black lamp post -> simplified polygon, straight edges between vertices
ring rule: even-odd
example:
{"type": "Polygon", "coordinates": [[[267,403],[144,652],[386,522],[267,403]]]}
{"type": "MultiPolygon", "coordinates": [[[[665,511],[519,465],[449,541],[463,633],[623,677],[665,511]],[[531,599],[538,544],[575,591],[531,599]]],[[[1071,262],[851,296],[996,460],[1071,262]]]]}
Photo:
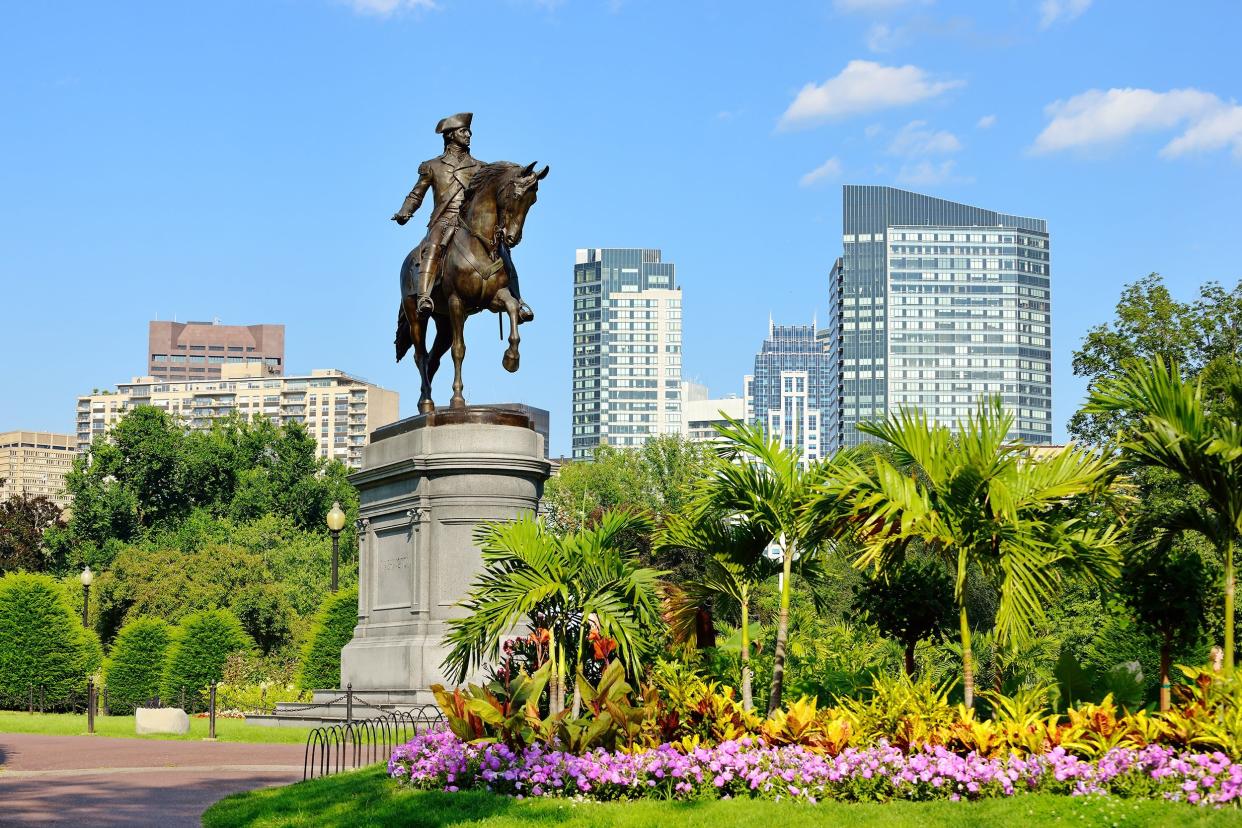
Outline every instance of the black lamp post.
{"type": "Polygon", "coordinates": [[[89,596],[89,592],[90,586],[93,580],[93,573],[87,565],[82,572],[80,578],[83,588],[83,596],[82,623],[85,628],[89,628],[88,614],[89,596]]]}
{"type": "Polygon", "coordinates": [[[339,502],[334,502],[333,506],[327,515],[327,523],[332,539],[331,591],[335,593],[338,588],[339,535],[344,525],[346,517],[345,513],[340,507],[339,502]]]}

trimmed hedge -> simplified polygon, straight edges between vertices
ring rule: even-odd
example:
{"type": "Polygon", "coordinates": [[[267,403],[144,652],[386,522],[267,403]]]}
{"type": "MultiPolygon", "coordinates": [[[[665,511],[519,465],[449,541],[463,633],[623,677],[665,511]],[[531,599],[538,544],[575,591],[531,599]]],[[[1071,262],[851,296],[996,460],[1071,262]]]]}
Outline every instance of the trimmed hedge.
{"type": "Polygon", "coordinates": [[[43,697],[48,705],[55,707],[67,703],[71,696],[84,694],[88,676],[98,670],[103,653],[98,638],[84,629],[70,607],[60,584],[50,576],[17,572],[0,577],[0,706],[24,707],[31,686],[43,688],[43,697]]]}
{"type": "Polygon", "coordinates": [[[302,669],[298,679],[299,689],[303,691],[340,688],[341,650],[351,639],[358,620],[358,588],[346,589],[328,598],[317,613],[314,626],[303,652],[302,669]]]}
{"type": "Polygon", "coordinates": [[[161,683],[168,650],[173,641],[173,629],[165,620],[154,618],[140,618],[122,627],[113,645],[111,657],[107,663],[106,678],[108,689],[109,712],[116,715],[127,715],[161,693],[161,683]]]}
{"type": "Polygon", "coordinates": [[[227,610],[212,610],[188,615],[181,621],[180,630],[168,651],[161,687],[161,698],[166,705],[178,705],[183,688],[187,710],[200,710],[206,707],[206,689],[210,683],[222,680],[224,664],[230,653],[253,650],[255,645],[234,615],[227,610]]]}

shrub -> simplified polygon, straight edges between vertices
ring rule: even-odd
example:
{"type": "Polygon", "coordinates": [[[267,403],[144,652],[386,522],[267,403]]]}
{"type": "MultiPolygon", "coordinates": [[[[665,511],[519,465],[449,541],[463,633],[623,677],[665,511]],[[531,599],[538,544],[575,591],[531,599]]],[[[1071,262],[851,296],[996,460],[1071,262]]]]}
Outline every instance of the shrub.
{"type": "Polygon", "coordinates": [[[356,588],[339,592],[326,600],[316,617],[316,622],[303,653],[303,663],[298,685],[301,690],[338,688],[340,684],[340,661],[342,648],[350,641],[357,622],[358,592],[356,588]]]}
{"type": "Polygon", "coordinates": [[[109,712],[115,714],[128,714],[152,698],[160,695],[162,675],[168,649],[172,642],[172,629],[163,619],[141,618],[126,625],[121,629],[113,646],[112,653],[107,665],[106,678],[108,689],[109,712]]]}
{"type": "Polygon", "coordinates": [[[244,714],[265,713],[271,711],[278,702],[310,702],[309,695],[298,691],[295,685],[291,683],[284,685],[266,681],[254,684],[219,684],[217,688],[217,710],[244,714]]]}
{"type": "Polygon", "coordinates": [[[0,705],[24,706],[31,686],[43,688],[43,696],[51,706],[67,702],[71,695],[84,692],[88,675],[98,669],[102,653],[98,640],[85,631],[69,606],[60,585],[50,576],[22,573],[11,573],[0,578],[0,705]]]}
{"type": "Polygon", "coordinates": [[[265,656],[289,643],[292,635],[293,611],[281,588],[274,584],[255,583],[244,587],[231,604],[231,608],[246,631],[254,640],[265,656]]]}
{"type": "Polygon", "coordinates": [[[168,703],[178,702],[183,688],[186,694],[186,705],[190,710],[204,707],[205,690],[209,684],[221,680],[227,656],[235,651],[252,649],[254,645],[235,616],[227,610],[212,610],[206,612],[191,614],[182,621],[180,633],[169,649],[161,686],[163,700],[168,703]]]}

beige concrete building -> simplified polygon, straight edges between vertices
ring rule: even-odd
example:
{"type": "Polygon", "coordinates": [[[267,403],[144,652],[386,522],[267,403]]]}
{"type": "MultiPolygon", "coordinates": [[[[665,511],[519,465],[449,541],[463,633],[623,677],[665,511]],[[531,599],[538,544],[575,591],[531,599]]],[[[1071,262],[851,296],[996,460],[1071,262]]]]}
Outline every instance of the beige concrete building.
{"type": "Polygon", "coordinates": [[[46,496],[63,507],[70,501],[65,491],[65,477],[71,469],[75,454],[76,443],[74,435],[31,431],[11,431],[0,433],[0,501],[14,495],[46,496]]]}
{"type": "Polygon", "coordinates": [[[710,398],[707,386],[685,380],[682,384],[682,424],[681,433],[686,439],[697,442],[716,442],[719,438],[713,426],[727,422],[722,414],[737,420],[745,420],[746,411],[744,399],[733,395],[716,399],[710,398]]]}
{"type": "Polygon", "coordinates": [[[150,321],[147,357],[149,376],[167,380],[188,380],[219,379],[225,365],[248,365],[253,372],[276,376],[284,375],[285,355],[285,328],[283,324],[264,324],[244,326],[223,325],[218,322],[186,322],[150,321]]]}
{"type": "Polygon", "coordinates": [[[116,391],[78,397],[76,449],[86,451],[93,439],[107,432],[128,411],[140,405],[152,405],[177,417],[192,429],[208,429],[213,419],[236,411],[249,419],[264,416],[277,423],[301,422],[318,442],[320,456],[340,460],[352,468],[360,468],[362,447],[367,444],[371,431],[399,419],[399,394],[334,369],[318,369],[302,376],[269,376],[261,366],[224,363],[221,378],[214,380],[171,382],[153,377],[139,377],[118,386],[116,391]]]}

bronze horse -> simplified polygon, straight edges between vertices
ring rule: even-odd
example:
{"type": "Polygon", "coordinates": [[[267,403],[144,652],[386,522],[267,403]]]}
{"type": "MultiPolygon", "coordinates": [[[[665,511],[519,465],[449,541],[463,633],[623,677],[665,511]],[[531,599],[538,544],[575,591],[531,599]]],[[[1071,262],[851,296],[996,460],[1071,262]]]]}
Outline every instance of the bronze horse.
{"type": "Polygon", "coordinates": [[[519,301],[509,292],[508,249],[519,245],[527,213],[537,198],[538,182],[549,174],[549,166],[536,174],[534,162],[524,167],[508,162],[496,162],[483,166],[472,178],[462,210],[460,224],[445,249],[438,280],[432,291],[436,333],[429,351],[426,344],[427,320],[419,319],[416,306],[417,274],[423,251],[422,246],[412,250],[403,263],[400,274],[402,300],[398,315],[396,345],[398,362],[413,345],[421,380],[419,412],[430,413],[435,407],[431,397],[432,381],[444,353],[451,349],[454,366],[454,381],[450,408],[465,408],[461,368],[465,353],[464,326],[467,317],[484,310],[508,314],[511,330],[501,363],[508,372],[515,372],[519,365],[519,301]]]}

